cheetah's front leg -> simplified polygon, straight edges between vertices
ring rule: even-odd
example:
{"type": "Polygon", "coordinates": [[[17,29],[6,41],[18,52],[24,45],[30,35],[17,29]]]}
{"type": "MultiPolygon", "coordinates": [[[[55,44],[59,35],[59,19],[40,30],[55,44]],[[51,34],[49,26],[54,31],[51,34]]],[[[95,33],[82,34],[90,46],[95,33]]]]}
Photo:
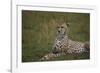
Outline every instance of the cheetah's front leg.
{"type": "Polygon", "coordinates": [[[52,58],[58,57],[65,54],[61,53],[57,53],[57,54],[50,53],[48,54],[47,54],[40,59],[40,61],[49,60],[54,59],[52,58]]]}

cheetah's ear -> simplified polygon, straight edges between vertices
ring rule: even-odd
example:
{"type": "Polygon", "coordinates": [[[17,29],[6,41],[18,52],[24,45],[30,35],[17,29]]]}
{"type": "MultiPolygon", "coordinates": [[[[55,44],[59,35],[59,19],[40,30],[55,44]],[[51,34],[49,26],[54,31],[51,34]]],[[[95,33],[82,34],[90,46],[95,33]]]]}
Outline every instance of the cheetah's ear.
{"type": "Polygon", "coordinates": [[[66,24],[69,28],[70,24],[69,23],[66,24]]]}

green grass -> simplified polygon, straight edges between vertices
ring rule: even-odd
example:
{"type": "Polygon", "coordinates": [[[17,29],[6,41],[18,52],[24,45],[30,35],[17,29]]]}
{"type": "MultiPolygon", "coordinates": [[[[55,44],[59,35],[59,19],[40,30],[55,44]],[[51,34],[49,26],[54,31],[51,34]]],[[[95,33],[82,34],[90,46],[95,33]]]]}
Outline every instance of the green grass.
{"type": "MultiPolygon", "coordinates": [[[[70,39],[83,42],[91,40],[88,38],[90,37],[89,33],[90,27],[89,29],[90,25],[90,18],[88,13],[66,13],[54,12],[50,12],[34,11],[29,11],[23,10],[22,13],[22,62],[32,62],[39,61],[40,58],[51,51],[54,40],[56,36],[56,25],[60,23],[61,22],[65,21],[66,23],[68,22],[70,23],[69,30],[69,37],[70,39]]],[[[81,54],[76,55],[78,56],[70,54],[69,54],[65,56],[60,56],[62,57],[55,58],[49,61],[62,60],[76,60],[85,59],[89,59],[89,55],[91,54],[87,53],[83,53],[81,54]]]]}

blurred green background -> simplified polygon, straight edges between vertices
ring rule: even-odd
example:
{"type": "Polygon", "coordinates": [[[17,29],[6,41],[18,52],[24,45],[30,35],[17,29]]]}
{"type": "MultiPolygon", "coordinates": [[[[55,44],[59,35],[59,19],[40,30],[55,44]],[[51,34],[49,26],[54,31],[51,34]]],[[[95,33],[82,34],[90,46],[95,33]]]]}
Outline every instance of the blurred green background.
{"type": "MultiPolygon", "coordinates": [[[[22,10],[22,62],[27,62],[40,61],[38,60],[46,54],[50,52],[51,52],[52,47],[54,40],[56,36],[56,31],[57,31],[56,27],[59,22],[64,20],[65,21],[69,23],[70,24],[69,27],[69,34],[68,34],[70,39],[77,41],[86,42],[84,41],[89,41],[90,33],[89,35],[90,31],[90,14],[88,13],[73,13],[69,12],[71,13],[65,12],[49,12],[43,11],[45,12],[41,11],[32,11],[22,10]]],[[[85,59],[89,59],[89,53],[84,53],[76,55],[69,54],[65,56],[62,56],[57,58],[51,59],[54,60],[76,60],[85,59]]]]}

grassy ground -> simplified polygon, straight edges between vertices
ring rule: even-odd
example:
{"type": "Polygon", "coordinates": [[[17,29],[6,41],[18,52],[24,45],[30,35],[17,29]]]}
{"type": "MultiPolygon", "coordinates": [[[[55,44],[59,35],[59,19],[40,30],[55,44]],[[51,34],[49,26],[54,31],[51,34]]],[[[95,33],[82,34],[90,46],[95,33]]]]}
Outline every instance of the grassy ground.
{"type": "MultiPolygon", "coordinates": [[[[24,11],[26,10],[22,11],[22,62],[26,62],[39,61],[40,58],[51,51],[55,36],[56,36],[56,25],[60,22],[64,20],[67,24],[68,21],[70,24],[69,31],[70,29],[69,34],[69,38],[73,40],[80,41],[82,42],[89,41],[89,37],[90,37],[89,33],[90,27],[89,29],[90,25],[89,26],[90,22],[89,19],[90,21],[89,14],[87,13],[66,13],[52,12],[30,11],[24,11]]],[[[62,56],[57,58],[51,59],[54,60],[76,60],[85,59],[89,59],[89,55],[91,54],[87,53],[83,53],[81,54],[75,55],[71,54],[65,55],[67,56],[62,56]]]]}

